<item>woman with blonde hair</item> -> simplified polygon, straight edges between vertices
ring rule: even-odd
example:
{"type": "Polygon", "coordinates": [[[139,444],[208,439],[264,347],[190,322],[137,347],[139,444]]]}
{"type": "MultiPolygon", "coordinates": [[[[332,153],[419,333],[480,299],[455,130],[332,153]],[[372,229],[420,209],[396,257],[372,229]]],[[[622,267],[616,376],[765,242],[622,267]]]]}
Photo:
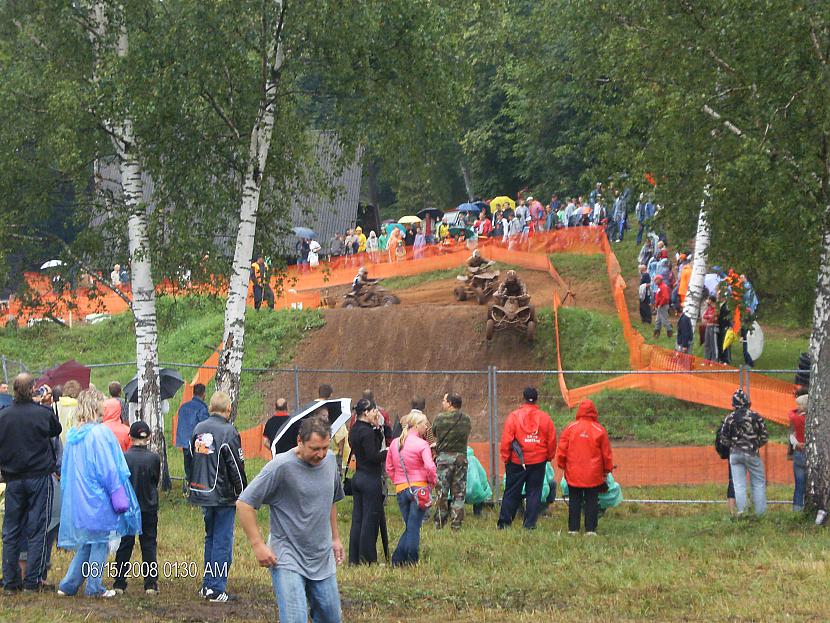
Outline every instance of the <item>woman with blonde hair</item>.
{"type": "Polygon", "coordinates": [[[115,597],[115,591],[106,589],[103,584],[103,573],[108,551],[109,540],[139,533],[141,524],[139,506],[129,479],[130,472],[120,446],[113,432],[100,422],[103,411],[103,394],[94,389],[79,393],[77,410],[75,414],[76,426],[70,429],[64,450],[61,478],[62,505],[58,542],[59,547],[77,551],[58,589],[58,596],[74,596],[86,579],[86,596],[115,597]]]}
{"type": "Polygon", "coordinates": [[[420,531],[426,509],[419,502],[418,490],[424,488],[430,489],[437,483],[437,472],[429,443],[424,438],[431,424],[421,411],[413,411],[400,420],[403,425],[402,435],[392,441],[386,459],[386,471],[395,486],[398,504],[405,528],[392,557],[393,566],[414,565],[419,561],[420,531]]]}

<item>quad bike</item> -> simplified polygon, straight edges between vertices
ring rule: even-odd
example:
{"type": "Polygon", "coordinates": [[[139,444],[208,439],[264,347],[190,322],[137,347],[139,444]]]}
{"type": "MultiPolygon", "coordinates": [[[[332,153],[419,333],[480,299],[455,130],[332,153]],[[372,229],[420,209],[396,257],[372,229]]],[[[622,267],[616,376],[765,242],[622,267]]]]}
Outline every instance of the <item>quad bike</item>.
{"type": "Polygon", "coordinates": [[[345,294],[342,307],[347,308],[357,307],[362,308],[370,308],[382,306],[389,306],[399,304],[399,298],[382,287],[378,285],[379,280],[363,286],[358,294],[353,290],[345,294]]]}
{"type": "Polygon", "coordinates": [[[496,291],[498,284],[499,271],[491,271],[487,270],[493,263],[493,261],[476,268],[467,268],[467,275],[459,275],[457,279],[459,283],[454,290],[455,298],[459,301],[464,301],[470,298],[475,298],[480,305],[485,303],[492,295],[496,291]]]}
{"type": "Polygon", "coordinates": [[[490,307],[485,331],[487,340],[491,340],[495,332],[510,329],[514,329],[525,333],[530,341],[534,339],[536,326],[534,309],[529,302],[530,296],[518,297],[513,296],[507,298],[503,304],[494,303],[490,307]]]}

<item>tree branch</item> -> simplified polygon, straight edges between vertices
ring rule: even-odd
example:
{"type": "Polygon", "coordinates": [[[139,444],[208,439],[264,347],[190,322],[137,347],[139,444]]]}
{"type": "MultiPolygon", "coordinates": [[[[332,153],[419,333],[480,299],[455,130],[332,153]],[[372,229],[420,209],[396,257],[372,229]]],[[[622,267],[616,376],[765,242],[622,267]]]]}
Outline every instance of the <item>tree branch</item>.
{"type": "Polygon", "coordinates": [[[231,131],[237,140],[241,140],[241,135],[238,129],[232,120],[227,115],[212,95],[206,90],[199,95],[204,99],[208,101],[213,109],[220,117],[231,131]]]}

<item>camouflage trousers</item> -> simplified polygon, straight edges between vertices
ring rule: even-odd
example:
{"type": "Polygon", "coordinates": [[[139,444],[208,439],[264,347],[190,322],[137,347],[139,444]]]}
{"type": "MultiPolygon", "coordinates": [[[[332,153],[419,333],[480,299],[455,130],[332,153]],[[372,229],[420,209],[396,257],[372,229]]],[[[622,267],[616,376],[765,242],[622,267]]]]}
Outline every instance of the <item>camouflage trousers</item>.
{"type": "Polygon", "coordinates": [[[449,517],[452,529],[460,529],[464,516],[464,507],[466,491],[467,467],[467,453],[440,452],[436,458],[437,476],[437,484],[434,491],[434,513],[435,525],[438,530],[445,526],[449,517]]]}

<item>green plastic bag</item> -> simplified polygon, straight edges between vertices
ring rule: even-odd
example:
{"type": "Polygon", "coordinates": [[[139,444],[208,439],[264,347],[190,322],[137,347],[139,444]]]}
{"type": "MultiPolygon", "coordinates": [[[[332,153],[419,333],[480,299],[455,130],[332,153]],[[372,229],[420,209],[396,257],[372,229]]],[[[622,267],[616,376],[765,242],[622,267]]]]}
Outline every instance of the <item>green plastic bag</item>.
{"type": "Polygon", "coordinates": [[[467,458],[468,464],[466,486],[466,504],[478,504],[486,501],[492,499],[492,490],[488,481],[486,472],[481,464],[476,457],[471,447],[467,447],[467,458]]]}
{"type": "MultiPolygon", "coordinates": [[[[609,491],[599,494],[599,503],[600,509],[604,510],[618,506],[623,500],[623,495],[620,485],[614,480],[613,476],[609,473],[606,478],[606,482],[609,491]]],[[[563,476],[560,485],[563,497],[568,497],[568,484],[563,476]]]]}
{"type": "MultiPolygon", "coordinates": [[[[546,473],[542,488],[541,501],[546,503],[550,498],[551,490],[555,493],[556,486],[554,469],[549,461],[546,465],[546,473]]],[[[503,476],[502,483],[502,489],[505,489],[506,476],[503,476]]],[[[523,497],[526,494],[524,486],[522,492],[523,497]]]]}

